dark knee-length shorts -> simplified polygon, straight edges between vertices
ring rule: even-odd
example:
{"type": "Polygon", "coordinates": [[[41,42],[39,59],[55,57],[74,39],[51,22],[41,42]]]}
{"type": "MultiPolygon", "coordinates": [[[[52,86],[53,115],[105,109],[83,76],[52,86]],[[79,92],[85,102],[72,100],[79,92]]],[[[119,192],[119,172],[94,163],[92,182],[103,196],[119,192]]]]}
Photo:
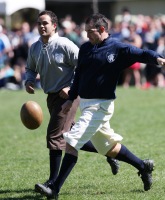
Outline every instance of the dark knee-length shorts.
{"type": "Polygon", "coordinates": [[[71,127],[74,123],[75,114],[79,104],[79,98],[78,98],[73,102],[72,107],[68,113],[67,115],[63,114],[60,113],[62,108],[62,106],[65,102],[66,100],[60,97],[59,94],[60,93],[51,93],[53,94],[48,94],[47,99],[47,106],[50,114],[50,118],[47,129],[47,138],[46,136],[47,144],[47,148],[51,149],[52,150],[65,150],[66,144],[66,143],[63,137],[63,132],[69,131],[71,127]]]}

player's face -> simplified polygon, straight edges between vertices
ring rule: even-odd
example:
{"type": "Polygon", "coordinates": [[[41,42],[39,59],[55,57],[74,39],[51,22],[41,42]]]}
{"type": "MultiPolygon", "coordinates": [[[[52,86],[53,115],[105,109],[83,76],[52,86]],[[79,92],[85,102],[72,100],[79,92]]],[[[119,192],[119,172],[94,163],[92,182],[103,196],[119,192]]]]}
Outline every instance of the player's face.
{"type": "Polygon", "coordinates": [[[97,30],[94,26],[93,28],[93,24],[91,22],[90,24],[86,24],[85,27],[85,31],[87,32],[87,36],[89,39],[89,40],[93,45],[97,44],[101,42],[101,36],[98,28],[97,30]]]}
{"type": "Polygon", "coordinates": [[[44,41],[48,40],[55,32],[56,26],[56,24],[53,24],[49,15],[42,15],[41,17],[40,15],[37,21],[39,34],[40,34],[43,40],[44,41]]]}

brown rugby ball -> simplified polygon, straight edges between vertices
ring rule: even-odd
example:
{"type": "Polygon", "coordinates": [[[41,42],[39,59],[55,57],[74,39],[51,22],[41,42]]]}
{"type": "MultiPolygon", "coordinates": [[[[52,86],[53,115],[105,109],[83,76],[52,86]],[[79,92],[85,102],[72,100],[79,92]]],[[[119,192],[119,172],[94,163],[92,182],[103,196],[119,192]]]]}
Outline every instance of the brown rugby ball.
{"type": "Polygon", "coordinates": [[[37,102],[33,101],[28,101],[22,105],[20,112],[20,117],[23,124],[26,128],[33,130],[38,128],[41,124],[43,120],[43,114],[42,110],[40,106],[37,102]]]}

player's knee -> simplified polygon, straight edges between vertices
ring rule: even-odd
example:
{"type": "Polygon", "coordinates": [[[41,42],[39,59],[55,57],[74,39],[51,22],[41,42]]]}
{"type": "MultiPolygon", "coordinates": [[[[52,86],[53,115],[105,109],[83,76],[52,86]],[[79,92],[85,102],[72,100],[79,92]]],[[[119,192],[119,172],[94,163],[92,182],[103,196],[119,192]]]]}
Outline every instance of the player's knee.
{"type": "Polygon", "coordinates": [[[106,156],[111,156],[109,157],[115,158],[119,152],[121,148],[121,144],[119,143],[115,143],[117,144],[114,144],[112,148],[107,152],[106,156]]]}
{"type": "Polygon", "coordinates": [[[66,153],[71,154],[77,157],[78,155],[78,151],[68,143],[66,143],[66,153]]]}

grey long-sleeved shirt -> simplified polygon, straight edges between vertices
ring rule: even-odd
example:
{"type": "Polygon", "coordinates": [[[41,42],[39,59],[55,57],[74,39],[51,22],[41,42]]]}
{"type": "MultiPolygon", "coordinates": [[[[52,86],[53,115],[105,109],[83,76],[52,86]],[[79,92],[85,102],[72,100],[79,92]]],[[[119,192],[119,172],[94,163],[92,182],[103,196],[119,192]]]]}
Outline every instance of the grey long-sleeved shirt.
{"type": "Polygon", "coordinates": [[[47,44],[44,44],[41,39],[41,38],[30,47],[27,61],[26,72],[26,83],[30,82],[34,83],[37,75],[38,73],[40,76],[41,86],[44,91],[44,93],[54,93],[60,91],[62,88],[70,86],[72,82],[74,75],[75,68],[77,64],[78,55],[79,49],[73,42],[68,39],[64,37],[60,37],[56,32],[49,40],[47,44]]]}

